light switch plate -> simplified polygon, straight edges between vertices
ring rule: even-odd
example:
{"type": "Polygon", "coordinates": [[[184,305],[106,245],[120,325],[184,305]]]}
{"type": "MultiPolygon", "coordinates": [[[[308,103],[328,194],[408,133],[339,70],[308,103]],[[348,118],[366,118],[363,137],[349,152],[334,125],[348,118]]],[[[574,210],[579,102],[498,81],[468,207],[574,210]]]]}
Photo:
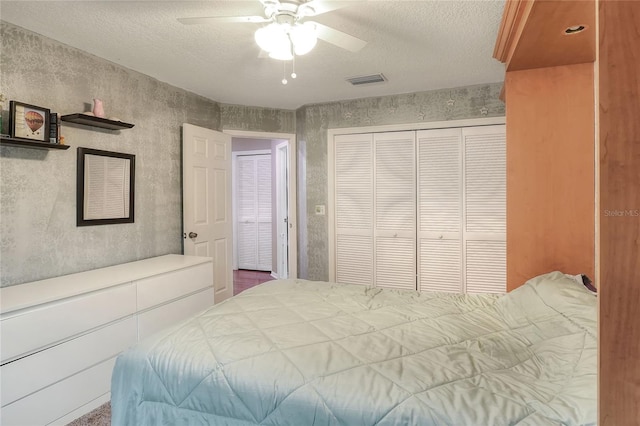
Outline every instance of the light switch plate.
{"type": "Polygon", "coordinates": [[[325,205],[316,205],[315,208],[315,215],[325,215],[325,205]]]}

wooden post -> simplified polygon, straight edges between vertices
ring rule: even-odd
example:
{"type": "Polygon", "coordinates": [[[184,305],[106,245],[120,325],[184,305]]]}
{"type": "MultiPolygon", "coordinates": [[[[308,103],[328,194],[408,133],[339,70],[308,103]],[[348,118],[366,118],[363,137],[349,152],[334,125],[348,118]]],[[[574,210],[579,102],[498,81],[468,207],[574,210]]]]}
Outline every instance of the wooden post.
{"type": "Polygon", "coordinates": [[[598,5],[599,23],[599,53],[598,58],[599,116],[599,254],[599,426],[639,425],[640,421],[640,2],[600,0],[598,5]]]}

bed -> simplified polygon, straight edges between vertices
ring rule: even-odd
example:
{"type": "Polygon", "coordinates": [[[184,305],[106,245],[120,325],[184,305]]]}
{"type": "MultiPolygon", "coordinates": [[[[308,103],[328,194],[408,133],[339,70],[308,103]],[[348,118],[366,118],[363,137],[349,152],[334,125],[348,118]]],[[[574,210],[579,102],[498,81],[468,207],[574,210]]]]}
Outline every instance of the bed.
{"type": "Polygon", "coordinates": [[[112,378],[112,425],[120,425],[413,425],[596,425],[597,354],[596,297],[573,277],[556,272],[534,278],[506,295],[470,295],[414,292],[298,280],[271,281],[244,292],[128,350],[118,357],[112,378]]]}

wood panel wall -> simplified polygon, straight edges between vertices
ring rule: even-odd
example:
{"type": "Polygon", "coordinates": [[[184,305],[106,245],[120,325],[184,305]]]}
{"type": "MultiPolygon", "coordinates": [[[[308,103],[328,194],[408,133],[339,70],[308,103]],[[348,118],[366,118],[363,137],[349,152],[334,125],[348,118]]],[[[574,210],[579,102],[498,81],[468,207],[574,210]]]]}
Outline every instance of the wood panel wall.
{"type": "Polygon", "coordinates": [[[532,277],[555,270],[573,274],[583,273],[593,278],[595,261],[595,189],[594,170],[595,166],[594,119],[594,64],[581,64],[508,72],[505,79],[507,136],[507,287],[509,291],[519,286],[532,277]]]}
{"type": "Polygon", "coordinates": [[[640,1],[599,1],[599,176],[599,301],[600,305],[599,334],[599,426],[640,425],[640,40],[640,1]]]}

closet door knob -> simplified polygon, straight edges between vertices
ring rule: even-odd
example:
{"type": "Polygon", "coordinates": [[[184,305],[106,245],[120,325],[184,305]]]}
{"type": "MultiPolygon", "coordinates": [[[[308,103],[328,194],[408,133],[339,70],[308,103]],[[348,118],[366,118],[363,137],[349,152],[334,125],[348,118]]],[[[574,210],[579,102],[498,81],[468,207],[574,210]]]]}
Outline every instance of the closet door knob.
{"type": "Polygon", "coordinates": [[[189,238],[193,238],[192,239],[197,237],[198,234],[194,232],[191,232],[188,234],[189,238]]]}

